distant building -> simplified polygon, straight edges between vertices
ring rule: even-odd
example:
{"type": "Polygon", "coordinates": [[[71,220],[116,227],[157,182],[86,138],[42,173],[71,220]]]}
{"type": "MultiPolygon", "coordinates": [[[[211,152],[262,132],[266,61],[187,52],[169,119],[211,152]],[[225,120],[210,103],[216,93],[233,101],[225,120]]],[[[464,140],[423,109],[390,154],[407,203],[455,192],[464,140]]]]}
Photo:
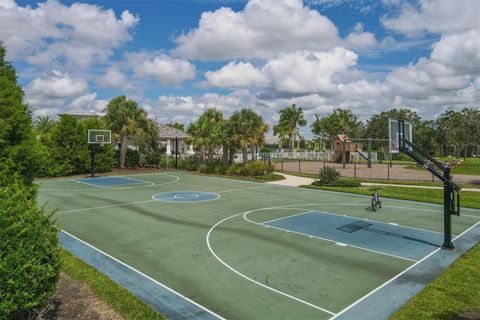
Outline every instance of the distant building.
{"type": "Polygon", "coordinates": [[[60,113],[62,114],[58,114],[58,116],[69,116],[73,117],[78,120],[83,120],[89,118],[97,118],[101,116],[93,114],[89,114],[71,113],[60,113]]]}
{"type": "Polygon", "coordinates": [[[185,131],[175,128],[171,127],[167,125],[159,124],[159,137],[161,141],[162,145],[166,145],[166,155],[174,155],[177,151],[178,146],[178,154],[182,154],[193,153],[193,147],[187,145],[186,141],[190,136],[185,131]],[[177,140],[177,145],[175,144],[177,140]]]}

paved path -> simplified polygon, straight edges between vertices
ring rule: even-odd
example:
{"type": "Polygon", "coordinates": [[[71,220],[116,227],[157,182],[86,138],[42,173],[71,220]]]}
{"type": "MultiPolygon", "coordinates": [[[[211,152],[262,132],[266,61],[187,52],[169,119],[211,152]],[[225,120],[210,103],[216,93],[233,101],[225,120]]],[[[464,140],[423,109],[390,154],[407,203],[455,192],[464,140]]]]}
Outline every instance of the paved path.
{"type": "Polygon", "coordinates": [[[283,180],[268,182],[267,183],[271,184],[289,186],[293,186],[310,185],[316,179],[311,178],[301,177],[275,172],[285,177],[285,179],[283,180]]]}

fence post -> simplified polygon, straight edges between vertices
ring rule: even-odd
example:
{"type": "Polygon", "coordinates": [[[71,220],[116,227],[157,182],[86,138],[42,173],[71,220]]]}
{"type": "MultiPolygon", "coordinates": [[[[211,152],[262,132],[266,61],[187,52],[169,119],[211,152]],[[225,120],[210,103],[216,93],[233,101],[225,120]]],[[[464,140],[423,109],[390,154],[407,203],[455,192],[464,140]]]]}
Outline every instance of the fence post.
{"type": "Polygon", "coordinates": [[[326,164],[324,160],[323,162],[323,168],[327,167],[326,166],[326,164]]]}
{"type": "Polygon", "coordinates": [[[283,162],[284,164],[284,160],[282,157],[281,162],[281,169],[282,173],[284,171],[283,162]]]}
{"type": "Polygon", "coordinates": [[[301,159],[299,159],[298,172],[299,173],[301,173],[301,159]]]}
{"type": "Polygon", "coordinates": [[[390,179],[390,165],[387,164],[387,181],[391,180],[390,179]]]}
{"type": "Polygon", "coordinates": [[[356,179],[356,163],[354,160],[354,179],[356,179]]]}
{"type": "Polygon", "coordinates": [[[435,178],[434,174],[432,172],[432,182],[434,182],[434,178],[435,178]]]}
{"type": "Polygon", "coordinates": [[[371,148],[372,150],[372,138],[368,138],[368,161],[367,159],[368,163],[368,168],[371,168],[372,167],[372,163],[371,159],[372,157],[372,153],[371,148]]]}

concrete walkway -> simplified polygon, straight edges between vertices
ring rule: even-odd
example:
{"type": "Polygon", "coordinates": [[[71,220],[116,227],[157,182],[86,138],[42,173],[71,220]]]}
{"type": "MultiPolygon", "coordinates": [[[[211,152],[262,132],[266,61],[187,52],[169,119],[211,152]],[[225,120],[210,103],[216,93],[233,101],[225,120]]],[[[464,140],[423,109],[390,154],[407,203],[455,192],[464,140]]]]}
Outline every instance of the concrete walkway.
{"type": "MultiPolygon", "coordinates": [[[[268,182],[267,183],[276,185],[293,186],[309,185],[316,180],[312,178],[301,177],[277,172],[276,173],[281,175],[286,178],[283,180],[268,182]]],[[[432,189],[443,189],[443,187],[429,186],[408,185],[398,184],[376,183],[361,182],[361,186],[390,186],[411,188],[432,189]]],[[[480,189],[476,188],[462,188],[463,192],[464,191],[480,192],[480,189]]]]}
{"type": "Polygon", "coordinates": [[[282,173],[276,172],[276,173],[281,175],[285,177],[285,179],[283,180],[267,182],[267,183],[276,185],[293,186],[310,185],[313,181],[314,183],[315,179],[311,178],[302,177],[290,175],[282,173]]]}

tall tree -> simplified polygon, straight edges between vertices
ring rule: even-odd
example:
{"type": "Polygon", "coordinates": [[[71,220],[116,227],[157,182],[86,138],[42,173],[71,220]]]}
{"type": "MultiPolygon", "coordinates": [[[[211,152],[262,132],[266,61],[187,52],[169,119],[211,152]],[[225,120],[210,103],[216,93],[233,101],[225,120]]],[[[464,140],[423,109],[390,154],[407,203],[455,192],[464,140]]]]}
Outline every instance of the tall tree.
{"type": "Polygon", "coordinates": [[[281,150],[283,147],[283,142],[289,140],[287,128],[279,124],[277,124],[273,126],[273,134],[278,137],[278,146],[281,150]]]}
{"type": "MultiPolygon", "coordinates": [[[[412,123],[414,127],[418,126],[421,122],[421,118],[419,116],[416,112],[406,108],[398,109],[394,108],[377,114],[372,115],[368,121],[367,119],[366,133],[369,138],[375,138],[388,139],[388,119],[390,118],[398,120],[401,120],[412,123]]],[[[414,140],[415,140],[415,135],[413,136],[414,140]]]]}
{"type": "Polygon", "coordinates": [[[257,146],[264,142],[266,132],[268,131],[268,125],[264,122],[262,117],[254,111],[248,108],[244,108],[232,114],[229,121],[233,131],[233,140],[241,147],[243,155],[243,164],[247,163],[248,159],[248,148],[251,147],[252,151],[252,159],[256,160],[256,154],[255,150],[257,146]]]}
{"type": "Polygon", "coordinates": [[[78,174],[87,172],[88,166],[89,156],[87,144],[87,132],[83,130],[82,123],[70,115],[62,115],[57,124],[52,131],[48,144],[50,150],[51,162],[51,176],[78,174]]]}
{"type": "Polygon", "coordinates": [[[185,128],[185,125],[181,123],[175,122],[176,123],[171,122],[168,124],[167,125],[173,128],[180,129],[178,130],[183,130],[184,132],[185,128]]]}
{"type": "Polygon", "coordinates": [[[296,136],[299,136],[299,126],[303,127],[307,125],[307,121],[304,117],[302,108],[297,108],[295,104],[292,105],[284,109],[280,110],[280,116],[278,124],[275,131],[279,134],[286,132],[289,138],[290,146],[290,150],[294,150],[296,136]]]}
{"type": "Polygon", "coordinates": [[[0,41],[0,185],[5,185],[9,183],[16,177],[22,180],[24,184],[31,185],[37,165],[37,158],[35,154],[35,142],[32,131],[32,120],[31,113],[27,105],[23,103],[24,94],[21,88],[17,83],[16,71],[5,59],[5,49],[0,41]]]}
{"type": "MultiPolygon", "coordinates": [[[[475,108],[465,108],[459,111],[449,110],[443,113],[435,122],[435,142],[440,145],[456,145],[459,152],[457,155],[459,155],[461,150],[464,155],[468,149],[468,145],[480,145],[480,110],[475,108]],[[466,146],[467,150],[464,149],[466,146]]],[[[475,148],[469,150],[477,149],[475,148]]]]}
{"type": "Polygon", "coordinates": [[[190,140],[196,149],[200,149],[200,160],[203,162],[212,160],[215,153],[220,147],[222,144],[224,118],[221,112],[214,108],[209,108],[196,120],[198,121],[191,123],[187,131],[191,136],[190,140]]]}
{"type": "Polygon", "coordinates": [[[55,125],[55,121],[48,116],[40,116],[35,119],[34,124],[34,128],[37,138],[40,138],[41,143],[48,143],[48,140],[53,129],[55,125]]]}
{"type": "Polygon", "coordinates": [[[35,130],[42,134],[46,134],[50,133],[53,127],[54,127],[55,121],[48,116],[40,116],[35,119],[34,124],[35,130]]]}
{"type": "Polygon", "coordinates": [[[135,101],[128,99],[124,96],[119,96],[109,101],[108,106],[107,104],[105,118],[111,129],[114,137],[120,141],[120,155],[119,166],[122,170],[125,165],[125,161],[128,139],[142,134],[146,125],[146,120],[147,118],[146,113],[135,101]]]}
{"type": "Polygon", "coordinates": [[[316,114],[316,119],[311,126],[312,132],[318,137],[324,137],[326,133],[330,137],[332,145],[335,138],[338,134],[346,134],[354,137],[361,127],[361,123],[356,115],[349,109],[342,109],[334,109],[332,114],[321,118],[316,114]]]}

